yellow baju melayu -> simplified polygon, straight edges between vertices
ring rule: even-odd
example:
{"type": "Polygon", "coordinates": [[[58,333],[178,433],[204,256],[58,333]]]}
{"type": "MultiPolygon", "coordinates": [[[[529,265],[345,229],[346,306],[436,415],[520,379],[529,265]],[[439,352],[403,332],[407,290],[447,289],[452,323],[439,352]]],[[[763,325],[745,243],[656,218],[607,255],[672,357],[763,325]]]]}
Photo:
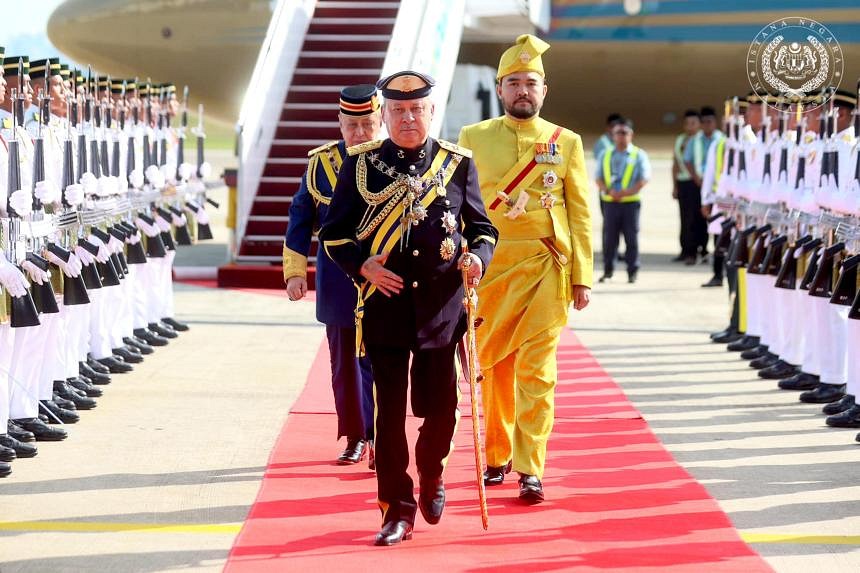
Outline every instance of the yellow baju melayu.
{"type": "MultiPolygon", "coordinates": [[[[490,219],[500,232],[494,256],[478,288],[482,324],[478,331],[478,353],[483,375],[482,392],[486,432],[487,464],[498,468],[513,460],[513,470],[542,478],[548,437],[554,420],[554,389],[557,378],[556,351],[561,331],[567,322],[572,285],[592,286],[593,267],[592,234],[587,195],[589,189],[581,136],[538,117],[520,121],[503,115],[462,129],[459,144],[472,150],[482,194],[490,219]],[[510,201],[499,201],[499,192],[507,189],[510,201]],[[525,210],[512,219],[511,210],[525,210]],[[525,176],[518,176],[531,165],[525,176]]],[[[516,61],[526,65],[525,47],[517,47],[516,61]]]]}

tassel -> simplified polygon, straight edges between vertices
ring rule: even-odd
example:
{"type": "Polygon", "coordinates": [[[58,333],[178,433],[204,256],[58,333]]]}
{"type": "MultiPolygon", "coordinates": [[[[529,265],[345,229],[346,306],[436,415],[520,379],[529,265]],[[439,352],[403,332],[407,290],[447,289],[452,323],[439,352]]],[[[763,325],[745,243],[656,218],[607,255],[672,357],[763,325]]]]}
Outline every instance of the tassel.
{"type": "Polygon", "coordinates": [[[362,321],[364,313],[364,301],[361,287],[357,284],[355,284],[357,291],[357,300],[356,307],[354,312],[355,316],[355,324],[356,330],[355,349],[356,357],[361,359],[365,354],[365,350],[363,342],[363,338],[362,321]]]}

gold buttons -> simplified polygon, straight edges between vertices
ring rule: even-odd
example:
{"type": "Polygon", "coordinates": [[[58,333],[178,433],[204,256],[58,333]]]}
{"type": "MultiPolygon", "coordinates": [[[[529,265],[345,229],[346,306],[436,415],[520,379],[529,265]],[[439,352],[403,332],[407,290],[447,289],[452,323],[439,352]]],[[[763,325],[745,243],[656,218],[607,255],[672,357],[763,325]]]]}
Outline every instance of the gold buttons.
{"type": "Polygon", "coordinates": [[[419,256],[419,250],[415,249],[412,253],[415,257],[419,256]]]}
{"type": "Polygon", "coordinates": [[[418,283],[417,281],[413,281],[412,286],[413,288],[417,288],[418,287],[418,283]]]}

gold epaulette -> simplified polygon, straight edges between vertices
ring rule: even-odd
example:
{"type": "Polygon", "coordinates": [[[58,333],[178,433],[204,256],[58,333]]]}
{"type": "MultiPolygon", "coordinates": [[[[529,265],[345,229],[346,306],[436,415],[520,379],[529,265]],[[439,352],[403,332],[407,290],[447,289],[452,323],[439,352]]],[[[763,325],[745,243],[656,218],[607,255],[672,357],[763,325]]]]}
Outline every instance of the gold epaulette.
{"type": "Polygon", "coordinates": [[[470,158],[472,157],[472,152],[470,149],[462,147],[458,145],[442,139],[438,139],[437,141],[442,148],[465,157],[470,158]]]}
{"type": "Polygon", "coordinates": [[[339,140],[333,140],[311,150],[307,154],[307,156],[310,157],[320,152],[325,151],[339,144],[339,140]]]}
{"type": "Polygon", "coordinates": [[[384,140],[375,140],[356,145],[348,148],[347,152],[349,156],[353,156],[370,151],[377,149],[382,145],[384,140]]]}

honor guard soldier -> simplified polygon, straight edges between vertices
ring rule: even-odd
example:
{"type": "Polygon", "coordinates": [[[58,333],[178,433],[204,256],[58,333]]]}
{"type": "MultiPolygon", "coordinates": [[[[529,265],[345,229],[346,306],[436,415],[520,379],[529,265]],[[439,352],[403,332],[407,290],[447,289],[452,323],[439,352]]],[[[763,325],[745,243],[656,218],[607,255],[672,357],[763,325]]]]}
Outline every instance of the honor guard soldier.
{"type": "Polygon", "coordinates": [[[541,56],[550,46],[532,35],[523,35],[502,55],[497,74],[497,93],[503,104],[506,115],[463,128],[459,144],[472,149],[479,172],[481,192],[492,222],[500,231],[495,258],[478,291],[484,320],[478,340],[479,361],[483,371],[482,394],[486,425],[487,485],[500,485],[511,468],[519,473],[519,497],[528,504],[544,500],[542,483],[548,439],[554,420],[554,390],[557,378],[556,352],[560,334],[567,323],[571,300],[578,311],[589,303],[593,266],[590,217],[587,198],[589,188],[581,136],[538,117],[547,89],[541,56]]]}
{"type": "MultiPolygon", "coordinates": [[[[347,445],[336,461],[341,464],[357,464],[370,449],[372,466],[373,412],[373,380],[369,360],[365,357],[357,358],[355,349],[356,329],[355,322],[356,288],[351,279],[329,258],[324,249],[319,248],[316,260],[316,319],[325,324],[331,360],[333,390],[338,421],[337,438],[347,436],[347,445]]],[[[294,301],[303,298],[307,291],[307,258],[310,251],[312,235],[326,219],[340,167],[347,156],[346,148],[376,139],[382,125],[376,85],[366,84],[343,88],[340,95],[339,125],[343,139],[330,142],[308,152],[310,162],[290,207],[289,222],[283,252],[284,277],[289,298],[294,301]]]]}
{"type": "Polygon", "coordinates": [[[376,403],[376,431],[375,440],[378,499],[383,525],[374,543],[387,546],[411,538],[417,507],[429,524],[439,523],[446,499],[442,475],[451,447],[458,416],[457,374],[455,368],[455,347],[467,329],[461,266],[475,286],[489,263],[498,234],[488,218],[481,199],[476,169],[469,150],[428,136],[434,108],[430,95],[435,80],[418,72],[403,71],[384,78],[377,84],[384,98],[383,119],[391,138],[351,147],[340,171],[328,216],[320,234],[326,253],[361,287],[356,311],[359,333],[373,368],[376,403]],[[413,479],[408,475],[409,451],[405,429],[406,404],[410,377],[412,412],[423,420],[415,450],[420,490],[417,505],[413,493],[413,479]]]}

